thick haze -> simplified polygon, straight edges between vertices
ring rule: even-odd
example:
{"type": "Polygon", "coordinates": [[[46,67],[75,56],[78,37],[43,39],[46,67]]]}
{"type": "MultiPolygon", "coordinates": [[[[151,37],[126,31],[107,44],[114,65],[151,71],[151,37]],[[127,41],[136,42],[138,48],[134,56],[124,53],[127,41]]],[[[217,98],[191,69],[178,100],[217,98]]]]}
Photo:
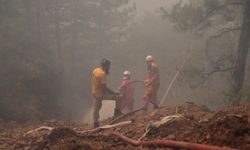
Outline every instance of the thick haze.
{"type": "MultiPolygon", "coordinates": [[[[161,87],[159,95],[159,100],[160,102],[171,80],[174,76],[191,47],[190,37],[184,34],[180,34],[175,31],[172,24],[167,21],[162,19],[160,11],[160,7],[165,7],[169,8],[177,1],[171,0],[166,1],[162,0],[147,1],[143,0],[136,0],[136,6],[137,16],[131,21],[135,22],[132,27],[129,39],[121,47],[122,51],[119,55],[107,53],[104,56],[112,60],[111,73],[108,78],[109,86],[114,89],[120,84],[122,76],[122,72],[125,70],[130,70],[132,73],[132,77],[137,80],[142,80],[146,79],[146,71],[145,56],[150,54],[154,56],[156,60],[160,67],[161,77],[161,87]]],[[[175,90],[175,93],[171,93],[167,103],[176,105],[180,104],[187,100],[186,98],[189,97],[191,99],[196,97],[200,97],[200,93],[196,96],[189,93],[191,92],[185,89],[181,90],[175,90]]],[[[141,85],[136,86],[135,103],[138,108],[142,105],[142,100],[144,87],[141,85]]],[[[86,118],[91,118],[92,114],[88,113],[90,115],[86,118]]],[[[113,111],[112,108],[109,113],[111,115],[113,111]]],[[[193,101],[199,101],[199,99],[193,99],[193,101]]],[[[100,63],[98,59],[97,64],[100,63]]],[[[101,59],[103,56],[98,57],[101,59]]],[[[196,47],[192,45],[193,48],[196,47]]]]}
{"type": "MultiPolygon", "coordinates": [[[[187,53],[186,52],[189,48],[188,39],[183,35],[178,34],[174,31],[173,26],[161,17],[160,7],[165,7],[169,8],[178,1],[172,0],[153,0],[155,1],[147,0],[132,0],[130,4],[136,3],[136,12],[137,16],[131,22],[135,22],[132,27],[132,33],[130,33],[130,38],[120,48],[124,50],[120,54],[122,55],[106,54],[106,57],[111,59],[112,62],[111,73],[109,77],[108,76],[109,86],[114,89],[120,84],[122,72],[125,70],[131,70],[133,79],[142,80],[146,79],[146,72],[145,55],[153,55],[160,66],[162,84],[159,96],[159,101],[160,101],[171,79],[174,75],[181,62],[187,53]]],[[[135,103],[138,108],[142,105],[142,98],[144,89],[145,88],[141,85],[136,86],[135,103]]],[[[86,120],[84,121],[89,121],[93,115],[89,112],[86,120]]],[[[112,109],[108,112],[110,116],[113,111],[112,109]]],[[[103,112],[107,112],[106,108],[102,108],[106,110],[103,112]]],[[[172,103],[176,104],[179,102],[174,102],[172,103]]],[[[102,112],[101,115],[105,116],[102,112]]],[[[100,56],[100,60],[101,58],[104,56],[100,56]]]]}
{"type": "Polygon", "coordinates": [[[136,17],[143,17],[148,13],[146,12],[151,13],[156,13],[158,12],[159,14],[159,8],[162,7],[167,7],[169,8],[174,4],[178,2],[178,0],[130,0],[132,4],[134,2],[135,2],[137,6],[137,10],[138,14],[137,14],[138,16],[136,17]]]}
{"type": "MultiPolygon", "coordinates": [[[[112,61],[108,82],[108,86],[115,91],[122,81],[122,74],[124,70],[130,70],[134,80],[145,80],[147,69],[145,59],[146,55],[152,55],[160,66],[161,84],[158,101],[160,102],[166,90],[185,59],[187,60],[176,81],[173,85],[166,100],[165,105],[177,105],[190,101],[216,109],[225,107],[225,91],[229,90],[229,73],[223,74],[216,73],[211,77],[204,76],[204,73],[213,71],[205,52],[206,36],[197,36],[177,29],[173,22],[160,8],[163,8],[170,13],[173,5],[179,0],[127,0],[83,0],[73,0],[69,1],[53,0],[22,1],[18,0],[0,0],[0,32],[0,62],[1,67],[0,76],[3,81],[0,87],[1,92],[0,107],[0,116],[22,121],[33,120],[42,120],[54,118],[58,119],[90,122],[93,101],[91,91],[91,79],[93,69],[98,66],[104,57],[112,61]]],[[[214,44],[209,52],[214,60],[228,58],[235,53],[237,37],[233,35],[231,39],[218,41],[214,44]]],[[[143,93],[145,89],[144,85],[137,84],[135,95],[135,108],[142,106],[143,93]]],[[[184,13],[178,21],[183,21],[185,28],[191,21],[184,22],[188,16],[184,13]]],[[[113,109],[108,109],[109,106],[105,106],[110,112],[104,111],[109,115],[113,109]]],[[[209,33],[217,30],[213,28],[209,33]]]]}

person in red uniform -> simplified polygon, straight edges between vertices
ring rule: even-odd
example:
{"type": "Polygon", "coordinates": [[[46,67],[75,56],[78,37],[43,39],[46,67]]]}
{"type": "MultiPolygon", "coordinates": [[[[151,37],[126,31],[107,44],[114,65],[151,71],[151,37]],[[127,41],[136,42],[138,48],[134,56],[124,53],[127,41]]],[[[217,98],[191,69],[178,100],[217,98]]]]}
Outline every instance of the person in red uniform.
{"type": "Polygon", "coordinates": [[[131,113],[134,109],[134,104],[133,106],[134,100],[134,96],[133,98],[134,92],[134,82],[136,81],[132,80],[131,79],[131,75],[130,71],[124,71],[123,76],[123,80],[121,84],[118,88],[119,91],[122,96],[121,101],[120,111],[124,113],[123,111],[126,107],[131,113]]]}
{"type": "Polygon", "coordinates": [[[148,103],[149,103],[153,104],[153,108],[155,109],[159,108],[157,101],[157,98],[158,90],[160,86],[160,77],[159,68],[154,59],[151,55],[148,55],[146,58],[147,68],[148,72],[147,77],[147,81],[146,79],[145,84],[147,88],[146,92],[144,94],[144,107],[146,111],[148,108],[148,103]]]}

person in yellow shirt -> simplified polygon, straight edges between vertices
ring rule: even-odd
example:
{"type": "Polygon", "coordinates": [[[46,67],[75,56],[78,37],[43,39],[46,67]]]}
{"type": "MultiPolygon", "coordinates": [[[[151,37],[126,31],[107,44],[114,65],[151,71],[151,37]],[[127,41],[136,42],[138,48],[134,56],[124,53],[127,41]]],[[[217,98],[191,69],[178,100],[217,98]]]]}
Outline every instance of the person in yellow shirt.
{"type": "Polygon", "coordinates": [[[107,82],[106,77],[109,73],[109,71],[111,63],[109,60],[105,59],[103,59],[100,66],[95,68],[93,71],[92,76],[92,94],[94,98],[94,111],[93,115],[94,123],[94,127],[98,127],[99,125],[98,118],[99,120],[99,112],[102,106],[102,100],[112,100],[116,101],[116,103],[114,113],[114,117],[121,115],[120,108],[120,98],[119,93],[117,93],[113,91],[107,87],[107,82]]]}

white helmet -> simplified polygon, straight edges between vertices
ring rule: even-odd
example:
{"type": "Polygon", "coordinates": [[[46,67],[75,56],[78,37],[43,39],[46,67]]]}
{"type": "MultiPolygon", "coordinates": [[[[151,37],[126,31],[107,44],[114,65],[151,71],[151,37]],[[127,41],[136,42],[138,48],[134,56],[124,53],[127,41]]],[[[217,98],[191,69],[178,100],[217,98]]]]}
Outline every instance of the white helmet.
{"type": "Polygon", "coordinates": [[[146,58],[146,61],[153,61],[155,59],[150,55],[149,54],[146,58]]]}
{"type": "Polygon", "coordinates": [[[131,75],[130,71],[127,71],[127,70],[123,72],[123,75],[126,76],[130,76],[131,75]]]}

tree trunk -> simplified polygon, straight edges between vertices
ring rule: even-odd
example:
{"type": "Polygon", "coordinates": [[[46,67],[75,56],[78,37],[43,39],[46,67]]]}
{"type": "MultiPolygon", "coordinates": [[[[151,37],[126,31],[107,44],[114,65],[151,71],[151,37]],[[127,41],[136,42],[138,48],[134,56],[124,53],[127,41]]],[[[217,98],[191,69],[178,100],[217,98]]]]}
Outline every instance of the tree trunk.
{"type": "Polygon", "coordinates": [[[236,105],[240,104],[241,99],[240,92],[243,86],[244,80],[245,71],[245,67],[247,60],[247,56],[249,47],[250,37],[250,0],[247,0],[245,6],[243,14],[242,26],[241,33],[239,41],[238,51],[237,55],[238,54],[236,62],[236,65],[234,73],[234,97],[232,100],[232,105],[236,105]]]}
{"type": "MultiPolygon", "coordinates": [[[[32,9],[33,5],[31,4],[34,3],[30,0],[24,0],[22,1],[24,6],[24,7],[27,14],[27,25],[30,29],[31,28],[36,25],[34,23],[33,20],[34,20],[32,14],[33,14],[32,9]]],[[[32,30],[33,32],[33,29],[32,30]]]]}
{"type": "Polygon", "coordinates": [[[78,36],[77,21],[77,6],[78,2],[77,4],[78,1],[74,0],[76,1],[72,1],[72,17],[73,21],[72,30],[72,40],[71,45],[72,53],[71,51],[72,55],[72,69],[77,69],[75,68],[77,63],[76,61],[77,59],[76,60],[78,45],[78,36]]]}
{"type": "Polygon", "coordinates": [[[0,0],[0,17],[2,15],[3,5],[3,0],[0,0]]]}
{"type": "Polygon", "coordinates": [[[39,0],[34,1],[36,2],[36,6],[35,4],[36,8],[36,25],[37,29],[36,27],[37,33],[37,44],[40,50],[41,48],[41,44],[42,46],[41,41],[41,1],[39,0]]]}
{"type": "Polygon", "coordinates": [[[60,69],[63,69],[61,68],[62,58],[62,49],[61,34],[60,18],[60,11],[59,13],[60,9],[59,11],[60,7],[58,5],[58,3],[55,9],[55,32],[56,44],[56,48],[57,52],[56,57],[57,64],[60,69]]]}

